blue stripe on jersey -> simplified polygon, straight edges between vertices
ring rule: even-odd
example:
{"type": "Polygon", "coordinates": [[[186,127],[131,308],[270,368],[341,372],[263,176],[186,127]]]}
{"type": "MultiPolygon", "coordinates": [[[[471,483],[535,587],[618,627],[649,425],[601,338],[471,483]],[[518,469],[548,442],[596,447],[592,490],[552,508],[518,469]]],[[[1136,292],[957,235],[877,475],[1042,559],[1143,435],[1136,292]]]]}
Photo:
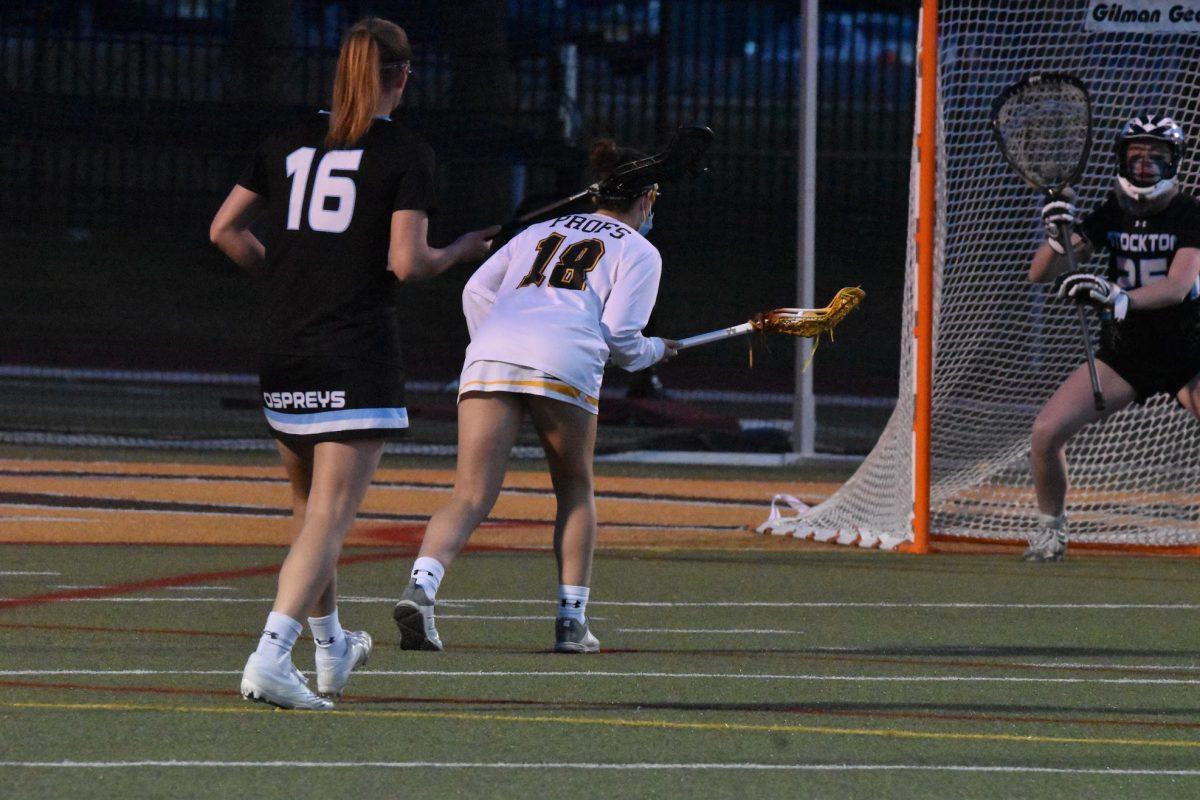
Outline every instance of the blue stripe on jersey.
{"type": "Polygon", "coordinates": [[[382,429],[408,428],[407,409],[400,408],[350,409],[302,414],[288,414],[264,408],[264,412],[271,427],[282,432],[301,435],[332,432],[345,430],[382,429]]]}

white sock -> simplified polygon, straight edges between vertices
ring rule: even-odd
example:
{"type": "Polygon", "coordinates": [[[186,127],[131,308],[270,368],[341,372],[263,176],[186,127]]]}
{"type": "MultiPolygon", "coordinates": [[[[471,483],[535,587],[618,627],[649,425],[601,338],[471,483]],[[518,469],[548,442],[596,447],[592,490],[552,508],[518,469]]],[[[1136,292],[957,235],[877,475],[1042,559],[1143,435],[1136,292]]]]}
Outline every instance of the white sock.
{"type": "Polygon", "coordinates": [[[1039,527],[1048,527],[1060,530],[1064,527],[1067,519],[1065,513],[1057,516],[1055,516],[1043,513],[1039,513],[1039,527]]]}
{"type": "Polygon", "coordinates": [[[296,641],[303,629],[302,624],[286,615],[272,611],[268,616],[267,621],[255,652],[268,658],[279,659],[289,658],[296,641]]]}
{"type": "Polygon", "coordinates": [[[557,614],[559,618],[570,618],[585,622],[586,606],[590,591],[588,587],[572,585],[559,585],[558,590],[559,600],[557,614]]]}
{"type": "Polygon", "coordinates": [[[420,557],[415,560],[411,575],[412,580],[422,587],[430,600],[434,599],[445,573],[445,567],[436,559],[429,557],[420,557]]]}
{"type": "Polygon", "coordinates": [[[332,613],[324,617],[308,618],[309,627],[317,648],[317,656],[339,658],[345,654],[347,645],[344,631],[340,623],[337,608],[332,613]]]}

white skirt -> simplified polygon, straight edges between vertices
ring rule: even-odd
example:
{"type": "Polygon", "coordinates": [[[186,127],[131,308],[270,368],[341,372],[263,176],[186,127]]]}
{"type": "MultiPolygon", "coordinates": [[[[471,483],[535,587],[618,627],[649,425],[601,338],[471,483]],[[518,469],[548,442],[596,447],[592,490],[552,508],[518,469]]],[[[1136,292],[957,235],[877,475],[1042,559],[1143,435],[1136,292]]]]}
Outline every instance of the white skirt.
{"type": "Polygon", "coordinates": [[[594,414],[598,414],[598,399],[587,394],[582,390],[543,372],[529,367],[497,361],[474,361],[464,366],[460,377],[458,395],[460,400],[465,392],[508,392],[546,397],[578,406],[594,414]]]}

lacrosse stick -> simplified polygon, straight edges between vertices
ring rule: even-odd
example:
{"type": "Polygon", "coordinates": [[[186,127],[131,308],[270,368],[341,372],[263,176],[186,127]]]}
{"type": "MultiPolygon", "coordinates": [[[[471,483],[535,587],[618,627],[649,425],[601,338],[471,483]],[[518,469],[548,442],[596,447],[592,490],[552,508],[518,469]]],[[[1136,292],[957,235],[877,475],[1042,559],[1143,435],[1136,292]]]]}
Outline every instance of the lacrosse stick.
{"type": "Polygon", "coordinates": [[[753,331],[765,333],[780,333],[809,338],[815,338],[831,330],[845,318],[847,314],[859,305],[865,294],[858,286],[840,289],[828,306],[819,309],[781,308],[759,314],[742,324],[682,339],[679,343],[679,350],[747,334],[753,331]]]}
{"type": "Polygon", "coordinates": [[[509,231],[545,217],[552,212],[586,197],[597,198],[635,198],[651,186],[701,174],[705,169],[698,164],[707,151],[714,137],[712,130],[706,126],[692,125],[678,130],[662,152],[624,165],[607,178],[567,197],[526,213],[503,225],[509,231]]]}
{"type": "MultiPolygon", "coordinates": [[[[1047,73],[1027,77],[1007,87],[994,101],[991,120],[993,133],[1003,156],[1016,173],[1033,188],[1045,194],[1049,201],[1073,199],[1074,194],[1070,185],[1078,180],[1085,166],[1092,143],[1090,100],[1086,87],[1078,78],[1067,74],[1047,73]]],[[[1076,308],[1096,409],[1103,412],[1105,404],[1099,383],[1090,333],[1082,301],[1077,301],[1076,308]]],[[[1059,241],[1067,260],[1069,273],[1078,271],[1078,257],[1072,243],[1073,225],[1059,225],[1059,241]]]]}

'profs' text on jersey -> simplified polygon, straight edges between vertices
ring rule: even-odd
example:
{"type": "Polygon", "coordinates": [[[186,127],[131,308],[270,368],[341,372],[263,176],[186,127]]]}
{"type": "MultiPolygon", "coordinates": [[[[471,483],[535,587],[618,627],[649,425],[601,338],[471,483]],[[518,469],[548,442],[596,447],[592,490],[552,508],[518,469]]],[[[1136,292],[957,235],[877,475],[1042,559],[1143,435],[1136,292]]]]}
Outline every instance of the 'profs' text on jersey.
{"type": "Polygon", "coordinates": [[[650,365],[663,356],[662,341],[641,334],[655,303],[661,271],[661,257],[655,247],[641,235],[604,213],[567,215],[530,226],[503,246],[477,270],[464,288],[464,309],[472,339],[464,362],[491,361],[523,366],[549,374],[591,397],[599,397],[605,361],[633,371],[650,365]]]}

